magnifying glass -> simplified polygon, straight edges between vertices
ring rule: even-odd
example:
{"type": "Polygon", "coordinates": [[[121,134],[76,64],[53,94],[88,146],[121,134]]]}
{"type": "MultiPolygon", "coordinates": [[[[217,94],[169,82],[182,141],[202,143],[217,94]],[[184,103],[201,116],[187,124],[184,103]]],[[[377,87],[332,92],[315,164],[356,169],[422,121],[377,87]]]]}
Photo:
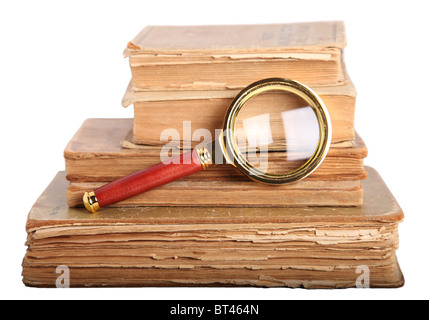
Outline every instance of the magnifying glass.
{"type": "Polygon", "coordinates": [[[226,163],[234,166],[250,179],[264,183],[277,185],[295,182],[305,178],[317,169],[327,155],[331,141],[332,131],[330,118],[326,107],[318,95],[308,87],[296,81],[282,78],[270,78],[255,82],[241,91],[232,102],[226,114],[222,132],[216,139],[205,146],[197,146],[193,150],[171,159],[166,163],[161,163],[107,184],[93,191],[85,192],[83,199],[84,205],[89,211],[94,213],[102,207],[106,207],[157,187],[206,169],[213,165],[226,163]]]}

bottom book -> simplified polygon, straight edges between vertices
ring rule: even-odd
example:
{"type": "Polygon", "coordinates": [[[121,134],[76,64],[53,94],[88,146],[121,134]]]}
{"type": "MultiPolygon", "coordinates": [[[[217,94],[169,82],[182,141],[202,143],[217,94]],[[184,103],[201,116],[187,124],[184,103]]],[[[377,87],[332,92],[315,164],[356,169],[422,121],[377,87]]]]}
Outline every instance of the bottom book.
{"type": "Polygon", "coordinates": [[[84,208],[69,208],[64,197],[68,182],[63,171],[58,174],[30,211],[27,222],[28,248],[23,264],[23,281],[27,286],[44,287],[68,286],[73,287],[130,287],[153,286],[241,286],[327,288],[344,288],[360,286],[390,288],[403,286],[404,279],[396,258],[396,252],[399,243],[398,225],[404,218],[403,212],[375,170],[367,167],[369,178],[363,182],[364,198],[363,205],[358,207],[245,208],[209,207],[138,207],[104,208],[94,215],[89,214],[84,208]]]}

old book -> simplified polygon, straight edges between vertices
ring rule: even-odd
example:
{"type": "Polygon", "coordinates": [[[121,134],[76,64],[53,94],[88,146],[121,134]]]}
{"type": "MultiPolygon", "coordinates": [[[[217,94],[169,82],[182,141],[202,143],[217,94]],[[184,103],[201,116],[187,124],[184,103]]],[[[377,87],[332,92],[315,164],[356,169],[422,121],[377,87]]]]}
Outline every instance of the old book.
{"type": "Polygon", "coordinates": [[[68,184],[64,171],[58,174],[30,211],[26,225],[28,250],[23,262],[23,281],[27,286],[46,287],[55,287],[61,274],[57,267],[68,270],[60,280],[72,287],[181,286],[251,286],[274,287],[335,288],[355,287],[359,285],[387,288],[402,286],[405,282],[395,255],[399,243],[398,226],[405,216],[390,192],[374,169],[368,167],[369,177],[364,183],[365,201],[361,207],[341,208],[326,207],[310,208],[265,208],[169,207],[105,208],[94,216],[82,208],[68,208],[64,194],[68,184]]]}
{"type": "Polygon", "coordinates": [[[342,51],[346,45],[346,38],[343,21],[262,25],[184,26],[147,26],[126,47],[125,54],[129,59],[133,85],[136,90],[196,90],[235,89],[242,88],[257,80],[272,77],[285,77],[304,82],[309,85],[321,85],[341,83],[345,81],[342,66],[342,51]]]}
{"type": "MultiPolygon", "coordinates": [[[[156,164],[161,161],[160,153],[163,149],[159,146],[146,146],[133,143],[132,129],[133,125],[133,119],[87,119],[67,145],[64,152],[67,179],[74,182],[109,182],[156,164]]],[[[365,179],[364,159],[367,155],[367,149],[362,139],[357,134],[355,140],[332,145],[327,157],[319,168],[306,179],[310,180],[328,180],[333,181],[365,179]]],[[[246,177],[230,165],[222,164],[210,168],[205,171],[186,178],[186,180],[234,180],[247,181],[246,177]]]]}
{"type": "MultiPolygon", "coordinates": [[[[236,90],[176,91],[160,91],[136,92],[130,82],[122,102],[124,108],[134,104],[134,127],[133,136],[135,144],[160,145],[166,143],[160,139],[165,129],[175,129],[181,139],[177,143],[188,142],[193,146],[199,143],[199,135],[183,134],[187,127],[184,122],[189,122],[194,130],[202,128],[209,130],[214,138],[217,129],[222,128],[225,115],[232,100],[240,92],[236,90]]],[[[326,86],[312,88],[321,98],[327,107],[332,123],[332,139],[334,143],[354,139],[354,121],[356,97],[356,91],[353,83],[349,81],[346,85],[326,86]]],[[[277,103],[283,103],[291,108],[299,106],[302,101],[292,94],[283,93],[276,96],[277,103]]],[[[265,101],[262,96],[258,102],[264,105],[265,101]]]]}
{"type": "MultiPolygon", "coordinates": [[[[214,166],[209,169],[118,203],[116,206],[185,206],[330,206],[359,206],[363,200],[361,180],[367,177],[363,162],[368,151],[360,138],[352,144],[340,145],[333,147],[321,167],[306,179],[290,185],[274,186],[262,184],[252,181],[235,168],[226,164],[214,166]]],[[[87,119],[66,147],[64,154],[65,158],[67,178],[71,182],[67,190],[67,202],[69,206],[81,206],[84,192],[96,189],[109,182],[156,164],[160,162],[161,147],[134,145],[130,140],[132,124],[132,119],[87,119]]]]}
{"type": "MultiPolygon", "coordinates": [[[[241,207],[273,207],[296,206],[358,206],[362,204],[363,198],[362,185],[360,180],[348,181],[312,181],[304,180],[291,185],[271,186],[251,181],[237,181],[179,180],[151,190],[115,204],[116,207],[139,206],[186,206],[241,207]]],[[[84,206],[82,200],[85,192],[94,190],[103,186],[107,182],[89,182],[85,183],[71,182],[67,189],[67,204],[72,207],[84,206]]]]}

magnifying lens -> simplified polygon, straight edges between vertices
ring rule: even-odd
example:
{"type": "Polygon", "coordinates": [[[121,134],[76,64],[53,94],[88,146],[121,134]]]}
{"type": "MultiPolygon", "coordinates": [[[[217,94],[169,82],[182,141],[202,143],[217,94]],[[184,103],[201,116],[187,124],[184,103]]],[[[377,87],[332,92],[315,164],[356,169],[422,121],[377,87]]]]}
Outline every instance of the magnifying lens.
{"type": "Polygon", "coordinates": [[[152,189],[208,168],[213,165],[226,163],[234,166],[250,179],[269,184],[283,184],[292,183],[305,178],[317,169],[327,155],[331,141],[332,130],[330,118],[325,105],[315,92],[308,87],[296,81],[282,78],[270,78],[255,82],[241,91],[232,102],[226,114],[222,133],[213,141],[205,146],[197,146],[193,150],[171,159],[168,163],[161,163],[107,184],[93,191],[85,192],[83,199],[85,207],[91,212],[95,212],[101,208],[111,205],[152,189]]]}

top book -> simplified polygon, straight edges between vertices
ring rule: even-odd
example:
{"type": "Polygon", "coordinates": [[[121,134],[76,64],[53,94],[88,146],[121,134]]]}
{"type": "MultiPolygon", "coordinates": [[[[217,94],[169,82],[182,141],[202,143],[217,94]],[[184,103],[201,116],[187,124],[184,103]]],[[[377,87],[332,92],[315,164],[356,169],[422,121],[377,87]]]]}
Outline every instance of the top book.
{"type": "Polygon", "coordinates": [[[166,89],[178,90],[237,89],[242,88],[257,80],[270,77],[282,77],[297,80],[310,85],[330,85],[345,82],[342,60],[342,51],[346,45],[346,39],[344,23],[339,21],[262,25],[170,26],[147,26],[127,46],[124,56],[129,57],[134,91],[166,89]]]}

